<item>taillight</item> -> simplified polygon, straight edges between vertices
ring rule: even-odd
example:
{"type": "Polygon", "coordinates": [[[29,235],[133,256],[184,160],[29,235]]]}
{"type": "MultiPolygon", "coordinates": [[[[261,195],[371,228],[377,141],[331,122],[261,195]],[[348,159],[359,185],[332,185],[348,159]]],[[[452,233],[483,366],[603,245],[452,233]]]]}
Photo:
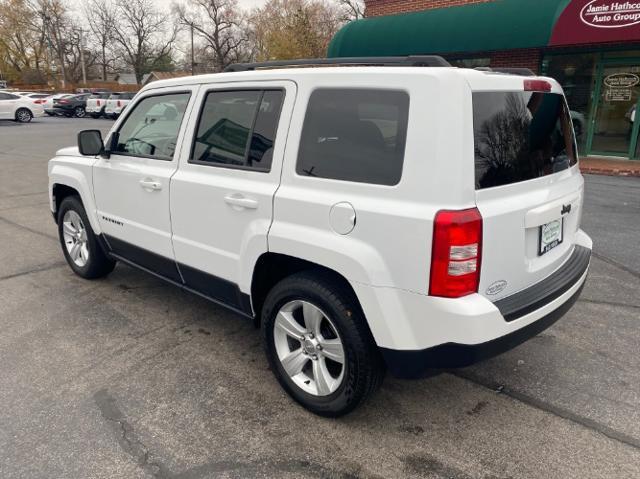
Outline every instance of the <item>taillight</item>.
{"type": "Polygon", "coordinates": [[[62,99],[57,101],[59,102],[58,103],[62,104],[66,104],[70,102],[67,100],[62,99]]]}
{"type": "Polygon", "coordinates": [[[463,210],[444,210],[437,213],[435,218],[434,227],[429,294],[435,296],[455,298],[478,292],[481,263],[482,239],[482,217],[477,208],[463,210]]]}
{"type": "Polygon", "coordinates": [[[119,109],[122,105],[121,101],[119,99],[117,102],[117,106],[119,109]]]}
{"type": "Polygon", "coordinates": [[[37,100],[33,100],[34,104],[43,104],[47,101],[46,100],[38,99],[37,100]]]}
{"type": "Polygon", "coordinates": [[[543,92],[550,92],[552,88],[550,83],[548,81],[544,80],[528,79],[524,79],[524,91],[543,92]]]}
{"type": "Polygon", "coordinates": [[[97,100],[97,106],[100,107],[101,105],[101,101],[99,100],[97,100]]]}

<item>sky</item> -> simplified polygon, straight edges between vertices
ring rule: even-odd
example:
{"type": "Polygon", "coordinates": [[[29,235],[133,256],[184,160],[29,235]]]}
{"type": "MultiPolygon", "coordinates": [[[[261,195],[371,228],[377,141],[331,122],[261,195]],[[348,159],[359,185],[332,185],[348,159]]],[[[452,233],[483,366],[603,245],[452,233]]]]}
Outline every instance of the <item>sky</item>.
{"type": "MultiPolygon", "coordinates": [[[[249,9],[258,6],[262,6],[266,0],[238,0],[238,5],[244,8],[249,9]]],[[[157,4],[165,6],[168,9],[175,0],[156,0],[157,4]]]]}
{"type": "MultiPolygon", "coordinates": [[[[253,8],[257,6],[262,6],[267,0],[238,0],[238,3],[242,8],[249,9],[253,8]]],[[[175,0],[155,0],[155,4],[161,5],[167,10],[170,8],[171,4],[175,2],[175,0]]],[[[82,0],[72,0],[77,5],[82,5],[82,0]]]]}

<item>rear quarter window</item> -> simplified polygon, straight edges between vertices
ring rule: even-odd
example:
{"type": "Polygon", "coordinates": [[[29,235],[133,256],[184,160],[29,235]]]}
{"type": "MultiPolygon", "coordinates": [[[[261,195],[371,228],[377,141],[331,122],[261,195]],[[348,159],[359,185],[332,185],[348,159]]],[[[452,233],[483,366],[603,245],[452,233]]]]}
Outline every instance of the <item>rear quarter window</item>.
{"type": "Polygon", "coordinates": [[[553,93],[531,92],[473,92],[473,107],[475,168],[476,190],[511,184],[542,177],[567,169],[576,164],[577,160],[576,147],[570,114],[563,95],[553,93]]]}
{"type": "Polygon", "coordinates": [[[304,122],[296,170],[299,175],[381,185],[396,185],[400,180],[402,172],[406,139],[409,105],[409,95],[402,91],[367,89],[316,89],[310,97],[304,122]]]}

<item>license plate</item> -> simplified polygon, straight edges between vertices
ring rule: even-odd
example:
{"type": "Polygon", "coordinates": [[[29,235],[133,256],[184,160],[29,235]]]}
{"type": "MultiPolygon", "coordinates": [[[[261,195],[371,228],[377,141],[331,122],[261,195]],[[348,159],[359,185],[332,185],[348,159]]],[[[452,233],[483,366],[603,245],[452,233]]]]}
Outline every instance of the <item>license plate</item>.
{"type": "Polygon", "coordinates": [[[562,218],[540,226],[539,239],[539,255],[543,255],[563,242],[563,220],[562,218]]]}

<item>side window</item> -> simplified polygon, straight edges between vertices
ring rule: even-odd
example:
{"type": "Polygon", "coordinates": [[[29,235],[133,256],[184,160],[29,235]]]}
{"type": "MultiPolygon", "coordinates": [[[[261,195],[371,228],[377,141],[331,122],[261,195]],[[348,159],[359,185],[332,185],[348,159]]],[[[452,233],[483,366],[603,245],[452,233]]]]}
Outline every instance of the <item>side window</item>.
{"type": "Polygon", "coordinates": [[[277,127],[284,95],[282,90],[244,90],[240,91],[215,91],[207,94],[199,121],[190,161],[195,163],[241,167],[265,171],[270,170],[277,127]]]}
{"type": "Polygon", "coordinates": [[[409,102],[408,93],[401,91],[362,89],[317,89],[310,97],[304,122],[296,169],[298,175],[384,185],[395,185],[400,181],[403,165],[408,120],[409,102]]]}
{"type": "Polygon", "coordinates": [[[0,100],[14,100],[19,98],[18,96],[6,93],[0,93],[0,100]]]}
{"type": "Polygon", "coordinates": [[[189,92],[147,97],[137,103],[120,128],[118,142],[116,149],[113,153],[147,157],[164,160],[171,160],[174,156],[178,134],[190,96],[189,92]]]}

